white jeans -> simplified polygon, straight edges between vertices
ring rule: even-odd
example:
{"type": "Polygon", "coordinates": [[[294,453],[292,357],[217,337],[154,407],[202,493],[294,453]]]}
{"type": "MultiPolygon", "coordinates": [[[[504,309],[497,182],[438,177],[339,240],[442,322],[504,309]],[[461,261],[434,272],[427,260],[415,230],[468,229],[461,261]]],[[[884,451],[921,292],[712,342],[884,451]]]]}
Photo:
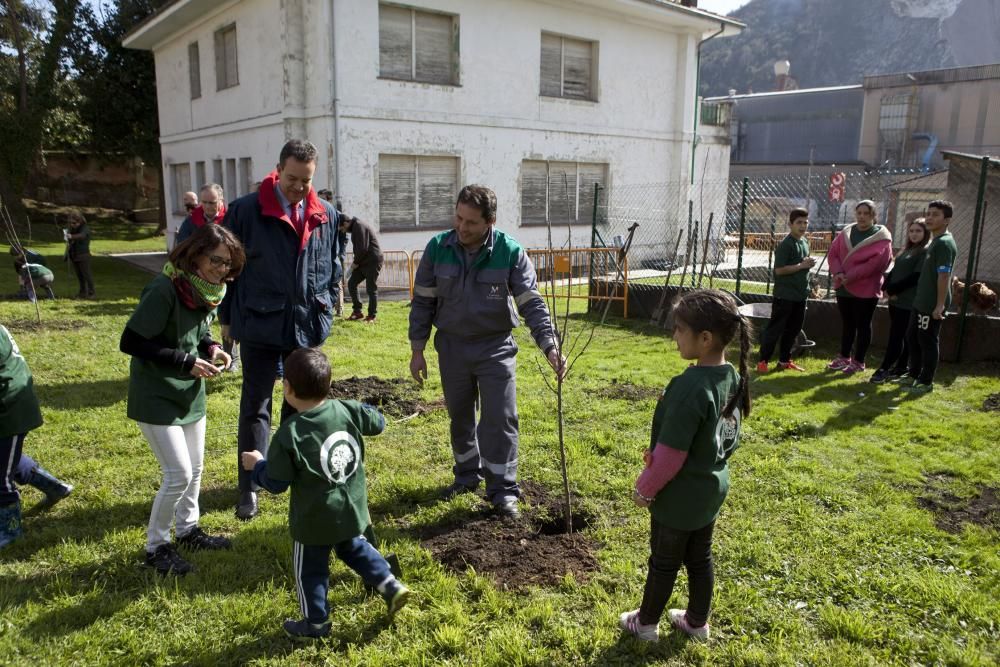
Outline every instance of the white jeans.
{"type": "Polygon", "coordinates": [[[163,480],[152,507],[147,533],[146,552],[153,552],[157,547],[170,542],[170,530],[172,519],[176,522],[176,534],[180,536],[197,526],[200,515],[198,501],[203,464],[206,421],[204,417],[195,422],[182,425],[159,425],[137,422],[141,432],[148,441],[163,471],[163,480]]]}

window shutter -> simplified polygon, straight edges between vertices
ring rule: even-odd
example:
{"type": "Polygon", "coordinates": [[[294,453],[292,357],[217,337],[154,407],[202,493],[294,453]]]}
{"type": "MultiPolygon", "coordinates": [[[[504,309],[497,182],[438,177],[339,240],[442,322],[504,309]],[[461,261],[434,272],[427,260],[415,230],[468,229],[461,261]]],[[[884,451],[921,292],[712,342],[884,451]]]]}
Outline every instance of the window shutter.
{"type": "Polygon", "coordinates": [[[196,99],[201,97],[200,66],[200,57],[199,44],[195,42],[188,45],[189,69],[190,99],[196,99]]]}
{"type": "Polygon", "coordinates": [[[563,95],[568,98],[593,100],[592,89],[592,70],[593,48],[592,43],[584,41],[564,38],[564,78],[563,95]]]}
{"type": "Polygon", "coordinates": [[[576,220],[577,166],[575,162],[549,162],[549,217],[554,222],[563,223],[576,220]]]}
{"type": "Polygon", "coordinates": [[[521,223],[545,223],[547,169],[545,161],[523,161],[521,177],[521,223]]]}
{"type": "Polygon", "coordinates": [[[415,80],[425,82],[444,84],[454,83],[452,60],[452,44],[453,20],[451,16],[416,11],[415,16],[416,61],[415,80]]]}
{"type": "Polygon", "coordinates": [[[215,62],[216,82],[217,90],[221,90],[227,87],[226,82],[225,45],[224,35],[222,31],[217,31],[214,35],[214,54],[215,62]]]}
{"type": "Polygon", "coordinates": [[[454,220],[455,198],[457,194],[457,159],[450,157],[419,157],[418,161],[419,181],[419,225],[424,226],[446,226],[454,220]]]}
{"type": "Polygon", "coordinates": [[[236,86],[239,82],[238,77],[237,38],[237,34],[235,26],[224,31],[225,45],[226,87],[236,86]]]}
{"type": "Polygon", "coordinates": [[[416,225],[415,209],[416,191],[416,159],[408,156],[379,155],[379,214],[380,228],[407,226],[416,225]]]}
{"type": "Polygon", "coordinates": [[[548,96],[562,96],[562,38],[542,33],[541,44],[540,94],[548,96]]]}
{"type": "Polygon", "coordinates": [[[606,187],[607,173],[607,166],[603,164],[592,164],[580,163],[579,168],[579,204],[578,221],[591,221],[593,216],[594,196],[594,183],[599,183],[602,189],[606,187]]]}
{"type": "Polygon", "coordinates": [[[380,76],[391,78],[409,80],[413,79],[411,21],[412,11],[408,9],[386,5],[379,5],[379,32],[380,76]]]}

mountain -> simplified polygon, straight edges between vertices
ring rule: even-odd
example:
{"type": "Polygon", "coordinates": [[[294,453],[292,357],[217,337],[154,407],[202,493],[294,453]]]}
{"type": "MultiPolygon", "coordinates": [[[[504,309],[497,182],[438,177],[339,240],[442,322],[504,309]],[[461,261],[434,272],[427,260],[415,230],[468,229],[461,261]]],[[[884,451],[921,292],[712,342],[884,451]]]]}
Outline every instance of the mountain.
{"type": "Polygon", "coordinates": [[[791,64],[791,74],[802,88],[859,84],[865,75],[915,71],[1000,62],[1000,0],[753,0],[732,15],[747,25],[741,36],[715,39],[702,46],[701,95],[725,95],[731,87],[740,93],[769,91],[775,89],[774,61],[787,59],[791,64]]]}

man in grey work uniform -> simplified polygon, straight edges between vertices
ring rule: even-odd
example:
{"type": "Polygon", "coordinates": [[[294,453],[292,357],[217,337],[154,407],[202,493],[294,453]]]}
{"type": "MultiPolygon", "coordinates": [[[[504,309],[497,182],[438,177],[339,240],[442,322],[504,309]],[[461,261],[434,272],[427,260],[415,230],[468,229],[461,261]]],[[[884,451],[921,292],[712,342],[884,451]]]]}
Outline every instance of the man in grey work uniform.
{"type": "Polygon", "coordinates": [[[427,376],[427,364],[423,352],[433,324],[437,329],[434,344],[438,354],[442,385],[449,414],[455,481],[444,490],[443,498],[474,491],[485,476],[487,497],[502,517],[516,519],[519,513],[517,505],[518,421],[516,406],[516,344],[510,332],[519,324],[518,313],[526,320],[535,341],[555,371],[562,373],[566,363],[559,351],[545,302],[538,291],[534,267],[519,244],[510,235],[495,229],[497,202],[493,191],[481,185],[468,185],[458,194],[454,230],[438,234],[427,245],[416,273],[409,326],[411,376],[421,385],[427,376]],[[480,401],[479,422],[475,419],[477,395],[480,401]]]}

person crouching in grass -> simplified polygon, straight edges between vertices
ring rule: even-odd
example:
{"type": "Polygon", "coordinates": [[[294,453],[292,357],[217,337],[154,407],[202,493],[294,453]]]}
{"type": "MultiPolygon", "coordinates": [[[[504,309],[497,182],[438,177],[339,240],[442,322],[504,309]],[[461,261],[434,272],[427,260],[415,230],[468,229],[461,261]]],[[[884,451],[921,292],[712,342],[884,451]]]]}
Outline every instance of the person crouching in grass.
{"type": "Polygon", "coordinates": [[[273,493],[280,493],[291,487],[289,525],[293,543],[293,567],[302,620],[287,619],[283,625],[285,632],[296,640],[321,638],[330,634],[329,609],[327,598],[329,583],[329,559],[331,551],[385,599],[391,618],[407,602],[410,592],[391,572],[389,562],[362,535],[370,523],[364,461],[364,436],[381,434],[385,425],[384,417],[373,407],[359,402],[328,399],[332,371],[324,353],[317,348],[299,348],[284,360],[283,398],[298,412],[282,423],[272,439],[266,459],[256,450],[241,453],[243,468],[251,472],[254,484],[273,493]]]}

